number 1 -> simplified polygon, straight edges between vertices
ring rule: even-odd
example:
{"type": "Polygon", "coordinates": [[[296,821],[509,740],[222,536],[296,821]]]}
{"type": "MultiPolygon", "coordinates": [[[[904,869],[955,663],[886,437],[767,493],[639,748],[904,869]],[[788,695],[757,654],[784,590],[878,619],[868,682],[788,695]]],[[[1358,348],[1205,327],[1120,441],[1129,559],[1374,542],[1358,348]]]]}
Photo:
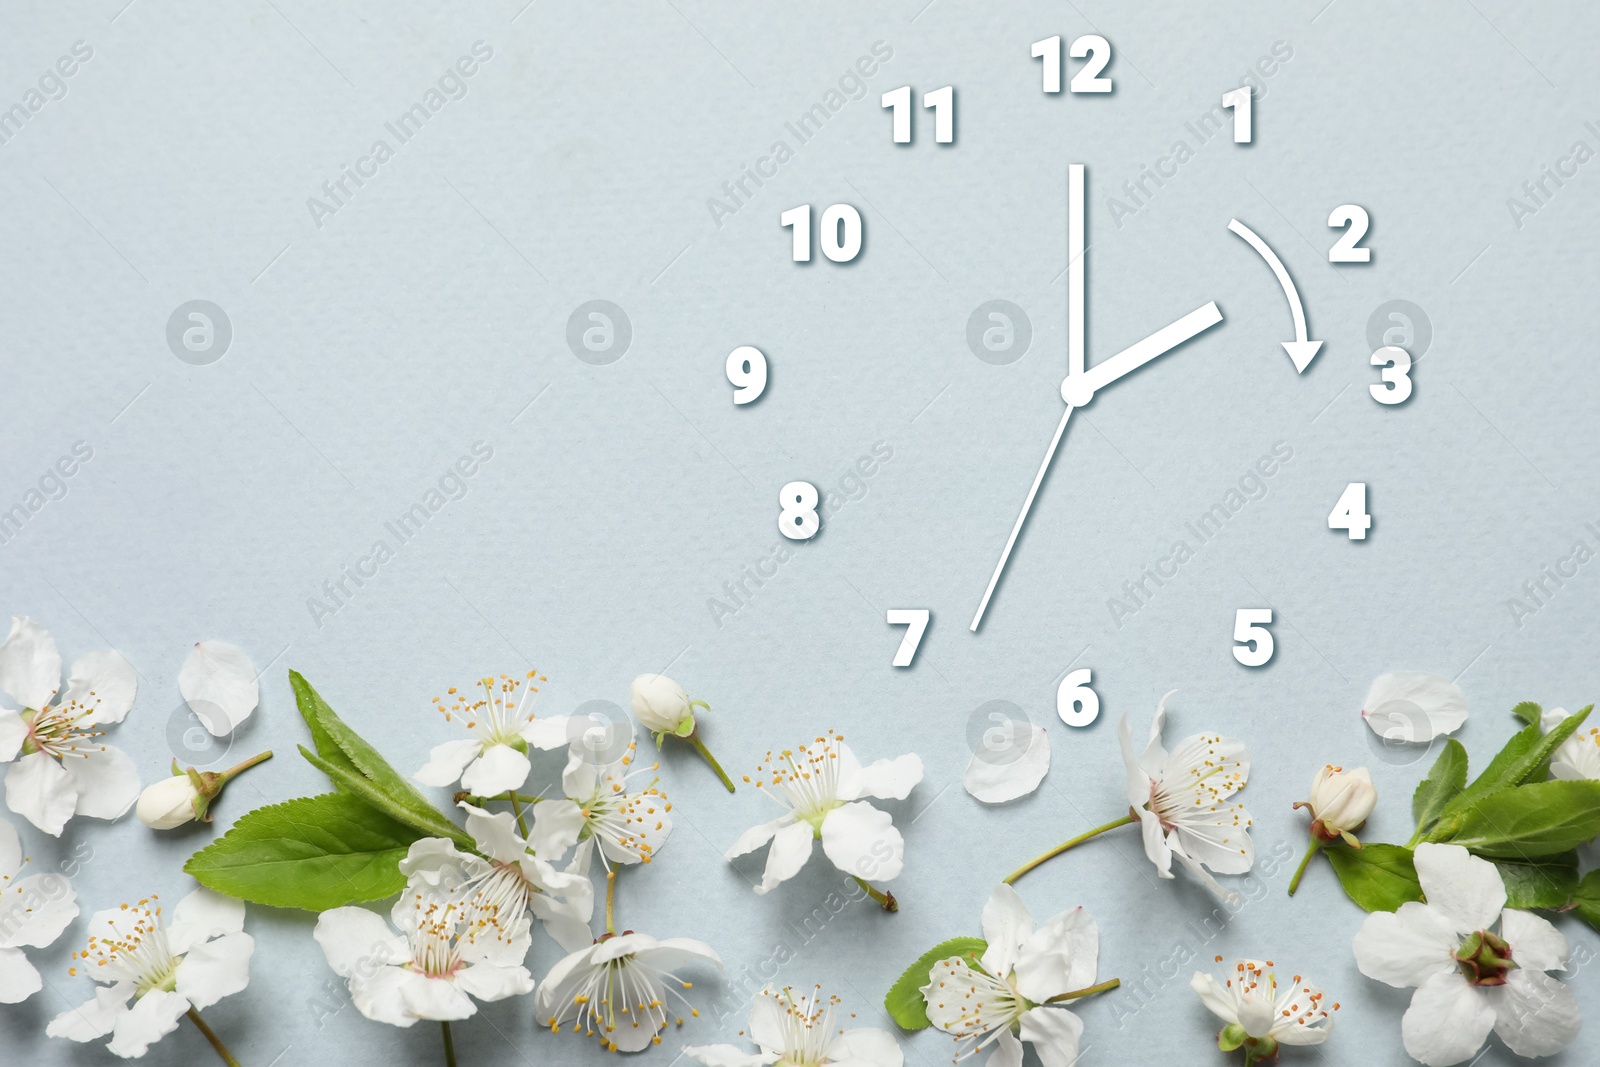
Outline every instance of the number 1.
{"type": "Polygon", "coordinates": [[[953,87],[948,85],[923,95],[923,107],[935,109],[935,143],[953,143],[953,87]]]}
{"type": "Polygon", "coordinates": [[[911,142],[911,115],[910,110],[911,90],[909,85],[882,94],[882,107],[892,109],[892,138],[894,143],[905,144],[911,142]]]}
{"type": "Polygon", "coordinates": [[[1252,94],[1250,88],[1246,86],[1232,90],[1222,96],[1222,107],[1234,110],[1234,128],[1233,139],[1235,143],[1250,143],[1252,139],[1252,94]]]}

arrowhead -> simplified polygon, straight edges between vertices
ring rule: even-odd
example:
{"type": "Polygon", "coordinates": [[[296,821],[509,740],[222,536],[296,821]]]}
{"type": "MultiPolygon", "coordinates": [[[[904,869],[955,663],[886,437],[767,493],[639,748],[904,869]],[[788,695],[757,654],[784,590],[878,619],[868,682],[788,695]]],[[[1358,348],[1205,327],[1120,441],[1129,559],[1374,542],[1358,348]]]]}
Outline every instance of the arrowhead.
{"type": "Polygon", "coordinates": [[[1318,353],[1323,343],[1319,341],[1306,340],[1302,341],[1283,342],[1282,345],[1290,357],[1297,371],[1302,373],[1318,353]]]}

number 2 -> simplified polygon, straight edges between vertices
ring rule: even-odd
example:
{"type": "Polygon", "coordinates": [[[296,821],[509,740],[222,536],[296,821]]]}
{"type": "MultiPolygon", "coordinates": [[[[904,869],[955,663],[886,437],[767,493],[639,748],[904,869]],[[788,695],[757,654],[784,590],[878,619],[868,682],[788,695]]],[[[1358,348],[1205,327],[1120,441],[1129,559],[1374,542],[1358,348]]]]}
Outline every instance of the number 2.
{"type": "Polygon", "coordinates": [[[1329,228],[1347,227],[1345,232],[1329,251],[1329,261],[1337,263],[1367,263],[1371,261],[1371,250],[1357,246],[1367,233],[1370,221],[1368,213],[1358,205],[1346,204],[1335,208],[1328,218],[1329,228]]]}
{"type": "Polygon", "coordinates": [[[893,667],[907,667],[911,665],[928,625],[931,613],[929,609],[889,609],[886,614],[888,625],[904,625],[908,628],[893,659],[893,667]]]}
{"type": "Polygon", "coordinates": [[[1384,346],[1371,354],[1371,365],[1385,368],[1381,372],[1382,384],[1376,383],[1369,385],[1369,391],[1374,400],[1381,404],[1390,405],[1400,404],[1409,398],[1413,390],[1413,381],[1408,377],[1412,364],[1409,353],[1405,349],[1395,346],[1384,346]]]}
{"type": "Polygon", "coordinates": [[[1272,623],[1272,609],[1237,609],[1233,636],[1236,643],[1232,650],[1234,658],[1241,664],[1248,667],[1258,667],[1270,662],[1274,652],[1274,641],[1271,632],[1264,627],[1272,623]]]}

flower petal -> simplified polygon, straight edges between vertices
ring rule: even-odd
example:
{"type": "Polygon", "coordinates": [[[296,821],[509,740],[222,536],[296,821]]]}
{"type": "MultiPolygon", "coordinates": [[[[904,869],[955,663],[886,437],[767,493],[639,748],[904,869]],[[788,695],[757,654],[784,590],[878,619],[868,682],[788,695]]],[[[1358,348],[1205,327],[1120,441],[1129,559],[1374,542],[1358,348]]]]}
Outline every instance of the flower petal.
{"type": "Polygon", "coordinates": [[[195,643],[178,676],[179,691],[196,716],[213,736],[225,736],[249,717],[260,702],[258,674],[247,654],[235,646],[221,641],[210,640],[195,643]]]}
{"type": "Polygon", "coordinates": [[[582,809],[573,800],[552,798],[543,801],[534,807],[532,831],[528,842],[537,856],[553,862],[559,861],[577,842],[585,821],[582,809]]]}
{"type": "Polygon", "coordinates": [[[60,687],[62,662],[53,638],[40,624],[25,616],[12,616],[8,637],[0,646],[0,687],[18,706],[17,710],[46,708],[60,687]]]}
{"type": "Polygon", "coordinates": [[[406,998],[406,990],[414,980],[429,981],[416,973],[398,966],[376,966],[371,970],[350,976],[348,983],[352,1003],[363,1016],[371,1020],[403,1028],[413,1026],[418,1020],[406,998]]]}
{"type": "Polygon", "coordinates": [[[72,666],[64,702],[75,702],[89,710],[80,721],[94,725],[122,722],[132,707],[136,696],[138,677],[134,668],[122,654],[114,650],[102,650],[81,655],[72,666]]]}
{"type": "Polygon", "coordinates": [[[660,972],[671,973],[690,963],[710,963],[720,970],[724,964],[720,955],[704,942],[689,938],[677,937],[662,939],[649,946],[638,948],[633,952],[639,961],[660,972]]]}
{"type": "Polygon", "coordinates": [[[783,828],[795,823],[795,816],[791,813],[766,823],[759,824],[745,831],[724,854],[724,859],[731,860],[755,850],[766,844],[783,828]]]}
{"type": "Polygon", "coordinates": [[[1026,750],[1005,762],[996,762],[991,754],[987,759],[976,753],[970,759],[963,778],[963,785],[970,794],[981,802],[991,804],[1003,803],[1031,793],[1038,787],[1049,768],[1051,753],[1047,728],[1033,728],[1026,750]]]}
{"type": "Polygon", "coordinates": [[[431,749],[429,762],[413,775],[414,780],[424,785],[443,788],[453,785],[459,780],[467,766],[480,756],[483,750],[483,742],[474,738],[447,742],[431,749]]]}
{"type": "Polygon", "coordinates": [[[1188,855],[1174,835],[1174,840],[1169,841],[1173,857],[1193,876],[1200,881],[1219,899],[1236,906],[1242,901],[1241,895],[1234,891],[1225,889],[1205,867],[1188,855]]]}
{"type": "Polygon", "coordinates": [[[1229,988],[1218,982],[1212,975],[1196,971],[1191,979],[1190,985],[1205,1007],[1226,1024],[1234,1024],[1239,1022],[1238,999],[1229,988]]]}
{"type": "Polygon", "coordinates": [[[992,891],[982,911],[981,926],[987,946],[981,960],[984,969],[991,975],[1003,980],[1009,977],[1016,966],[1022,948],[1033,932],[1034,922],[1031,913],[1017,891],[1010,884],[1000,883],[992,891]]]}
{"type": "Polygon", "coordinates": [[[184,947],[174,946],[174,951],[180,953],[197,940],[242,932],[247,909],[244,901],[203,887],[188,894],[175,905],[169,932],[169,944],[173,939],[173,932],[182,929],[195,931],[197,936],[180,937],[176,940],[184,947]]]}
{"type": "Polygon", "coordinates": [[[0,820],[0,879],[11,878],[19,872],[23,864],[23,855],[20,837],[14,825],[5,820],[0,820]]]}
{"type": "Polygon", "coordinates": [[[534,718],[520,732],[520,736],[532,746],[542,751],[551,751],[562,747],[572,741],[569,716],[556,716],[547,718],[534,718]]]}
{"type": "Polygon", "coordinates": [[[1248,833],[1253,819],[1241,804],[1223,803],[1187,810],[1181,817],[1175,832],[1185,854],[1219,874],[1244,874],[1254,865],[1254,844],[1248,833]]]}
{"type": "Polygon", "coordinates": [[[857,1028],[843,1031],[825,1050],[826,1062],[834,1067],[903,1067],[904,1061],[903,1053],[894,1036],[887,1031],[875,1028],[857,1028]]]}
{"type": "Polygon", "coordinates": [[[786,1028],[791,1015],[789,1002],[782,999],[768,987],[753,996],[748,1033],[749,1038],[765,1052],[782,1053],[786,1051],[786,1028]]]}
{"type": "Polygon", "coordinates": [[[1078,1057],[1083,1024],[1076,1014],[1064,1008],[1039,1006],[1029,1010],[1022,1015],[1020,1022],[1021,1037],[1033,1045],[1043,1067],[1074,1067],[1078,1057]]]}
{"type": "Polygon", "coordinates": [[[0,707],[0,762],[8,762],[15,759],[27,737],[27,725],[23,720],[19,712],[0,707]]]}
{"type": "Polygon", "coordinates": [[[1361,713],[1370,728],[1380,737],[1392,742],[1424,743],[1459,729],[1467,719],[1466,701],[1461,689],[1448,679],[1427,672],[1397,671],[1381,675],[1373,683],[1364,701],[1361,713]]]}
{"type": "MultiPolygon", "coordinates": [[[[841,799],[853,799],[860,797],[900,800],[905,799],[916,785],[920,783],[924,775],[924,768],[920,757],[915,754],[906,754],[894,759],[880,759],[862,768],[855,795],[847,798],[841,795],[841,799]]],[[[842,742],[840,746],[841,752],[846,748],[842,742]]]]}
{"type": "Polygon", "coordinates": [[[319,916],[313,932],[314,939],[322,948],[330,966],[336,974],[346,978],[372,976],[384,967],[410,959],[405,940],[394,932],[382,917],[362,907],[346,906],[322,912],[319,916]]]}
{"type": "Polygon", "coordinates": [[[1060,994],[1086,988],[1095,984],[1098,965],[1099,938],[1097,924],[1081,906],[1057,915],[1033,932],[1023,947],[1015,971],[1018,990],[1030,1000],[1040,1003],[1060,994]]]}
{"type": "Polygon", "coordinates": [[[796,822],[778,829],[772,837],[762,880],[755,888],[757,895],[763,895],[798,872],[809,859],[815,834],[811,826],[806,823],[796,822]]]}
{"type": "Polygon", "coordinates": [[[1434,975],[1419,987],[1402,1019],[1402,1036],[1405,1049],[1415,1059],[1432,1067],[1446,1067],[1468,1060],[1479,1050],[1497,1020],[1489,1000],[1472,987],[1459,972],[1434,975]]]}
{"type": "Polygon", "coordinates": [[[1575,997],[1568,987],[1556,979],[1537,970],[1524,968],[1512,969],[1505,984],[1485,991],[1495,1016],[1495,1032],[1513,1053],[1523,1057],[1547,1056],[1566,1048],[1576,1037],[1581,1027],[1582,1019],[1575,997]]]}
{"type": "Polygon", "coordinates": [[[404,976],[397,985],[407,1013],[419,1019],[438,1021],[452,1021],[471,1017],[478,1010],[472,1000],[455,981],[431,978],[417,971],[399,971],[404,976]]]}
{"type": "Polygon", "coordinates": [[[685,1045],[681,1052],[696,1062],[709,1067],[762,1067],[777,1061],[778,1053],[748,1053],[733,1045],[727,1044],[700,1046],[685,1045]]]}
{"type": "Polygon", "coordinates": [[[1150,802],[1152,780],[1150,774],[1145,771],[1133,749],[1130,716],[1126,711],[1118,725],[1118,741],[1125,767],[1126,777],[1126,791],[1128,802],[1136,808],[1142,808],[1150,802]]]}
{"type": "Polygon", "coordinates": [[[1499,917],[1507,899],[1504,883],[1498,869],[1489,861],[1473,856],[1462,846],[1450,844],[1422,843],[1414,850],[1414,861],[1420,884],[1428,904],[1454,925],[1456,931],[1463,934],[1487,928],[1499,917]]]}
{"type": "Polygon", "coordinates": [[[468,792],[487,797],[522,788],[532,768],[527,756],[506,744],[492,744],[486,746],[481,757],[466,768],[461,777],[461,784],[468,792]]]}
{"type": "Polygon", "coordinates": [[[1185,738],[1179,742],[1156,776],[1166,791],[1183,790],[1202,798],[1209,804],[1227,799],[1247,783],[1251,764],[1250,752],[1242,740],[1213,734],[1196,734],[1185,738]]]}
{"type": "MultiPolygon", "coordinates": [[[[998,980],[972,968],[964,957],[953,956],[935,962],[930,968],[927,983],[920,988],[927,1016],[934,1027],[947,1033],[964,1034],[975,1030],[978,1014],[1000,987],[998,980]]],[[[990,1022],[986,1014],[983,1021],[990,1022]]]]}
{"type": "Polygon", "coordinates": [[[1570,946],[1566,937],[1546,919],[1526,911],[1507,909],[1502,913],[1500,934],[1511,947],[1513,958],[1520,968],[1542,971],[1566,969],[1570,952],[1570,946]]]}
{"type": "Polygon", "coordinates": [[[11,765],[6,777],[6,803],[12,811],[26,818],[42,831],[58,837],[76,809],[77,793],[74,781],[55,759],[42,752],[35,752],[24,756],[11,765]]]}
{"type": "Polygon", "coordinates": [[[985,1067],[1021,1067],[1023,1060],[1023,1045],[1012,1032],[1009,1026],[1005,1026],[999,1033],[989,1057],[985,1062],[985,1067]]]}
{"type": "Polygon", "coordinates": [[[116,819],[128,811],[138,799],[140,788],[138,772],[131,758],[119,749],[106,744],[83,751],[82,758],[65,758],[60,765],[72,779],[76,793],[75,812],[81,816],[103,819],[116,819]]]}
{"type": "Polygon", "coordinates": [[[5,886],[0,901],[0,948],[43,947],[52,944],[80,913],[75,893],[66,877],[58,872],[50,872],[16,880],[5,886]]]}
{"type": "Polygon", "coordinates": [[[1402,904],[1396,912],[1372,912],[1354,938],[1353,949],[1358,967],[1364,975],[1395,987],[1418,987],[1434,976],[1457,972],[1453,955],[1460,940],[1449,920],[1434,908],[1420,902],[1413,901],[1402,904]]]}
{"type": "Polygon", "coordinates": [[[151,989],[138,999],[130,1009],[116,1018],[112,1040],[107,1044],[108,1050],[121,1057],[136,1058],[145,1054],[149,1046],[176,1029],[179,1021],[190,1008],[189,1001],[180,994],[160,989],[151,989]]]}
{"type": "Polygon", "coordinates": [[[855,801],[834,809],[824,818],[821,829],[821,843],[828,858],[839,869],[858,878],[877,881],[889,881],[898,876],[903,868],[904,841],[902,835],[893,825],[891,816],[864,801],[855,801]]]}
{"type": "Polygon", "coordinates": [[[93,999],[83,1004],[60,1013],[47,1025],[46,1036],[63,1037],[80,1043],[94,1040],[112,1031],[119,1016],[127,1011],[127,1001],[135,994],[135,984],[129,980],[110,985],[97,987],[93,999]]]}
{"type": "Polygon", "coordinates": [[[507,965],[481,962],[463,968],[455,975],[455,983],[463,992],[480,1001],[491,1002],[534,992],[535,984],[533,978],[526,968],[520,965],[507,965]]]}
{"type": "Polygon", "coordinates": [[[19,948],[0,948],[0,1003],[11,1004],[22,1002],[42,988],[42,979],[39,973],[19,948]]]}
{"type": "Polygon", "coordinates": [[[489,859],[503,863],[518,860],[526,854],[526,845],[518,833],[515,819],[512,813],[508,811],[493,813],[463,801],[458,805],[466,814],[465,827],[480,851],[489,859]]]}
{"type": "Polygon", "coordinates": [[[254,941],[249,934],[238,931],[197,944],[190,948],[176,970],[176,989],[198,1009],[204,1009],[226,996],[242,991],[249,983],[249,963],[253,953],[254,941]]]}
{"type": "Polygon", "coordinates": [[[1167,841],[1166,833],[1158,816],[1147,808],[1139,807],[1134,810],[1139,817],[1142,844],[1147,857],[1156,867],[1160,877],[1170,879],[1174,877],[1171,870],[1173,851],[1167,841]]]}

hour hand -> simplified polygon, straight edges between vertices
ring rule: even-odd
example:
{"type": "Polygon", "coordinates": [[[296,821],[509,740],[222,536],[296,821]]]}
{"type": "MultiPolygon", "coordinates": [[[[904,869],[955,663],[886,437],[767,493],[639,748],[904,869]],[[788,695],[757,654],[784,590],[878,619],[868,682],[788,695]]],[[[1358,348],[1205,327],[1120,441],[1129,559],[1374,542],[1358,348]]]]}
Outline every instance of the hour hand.
{"type": "Polygon", "coordinates": [[[1092,399],[1094,393],[1148,362],[1182,344],[1224,320],[1214,300],[1103,361],[1076,374],[1069,374],[1061,386],[1061,396],[1072,407],[1082,407],[1092,399]]]}

